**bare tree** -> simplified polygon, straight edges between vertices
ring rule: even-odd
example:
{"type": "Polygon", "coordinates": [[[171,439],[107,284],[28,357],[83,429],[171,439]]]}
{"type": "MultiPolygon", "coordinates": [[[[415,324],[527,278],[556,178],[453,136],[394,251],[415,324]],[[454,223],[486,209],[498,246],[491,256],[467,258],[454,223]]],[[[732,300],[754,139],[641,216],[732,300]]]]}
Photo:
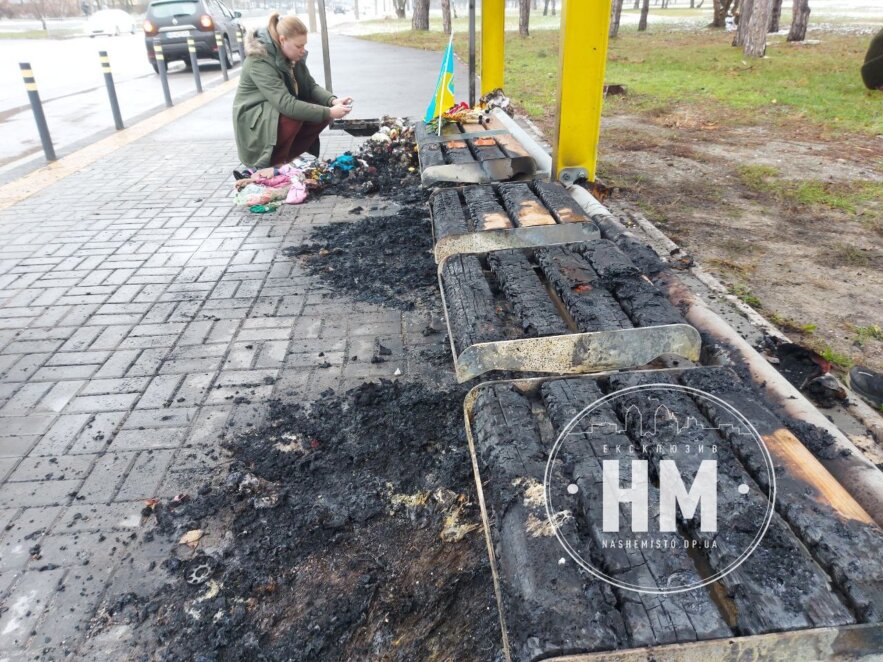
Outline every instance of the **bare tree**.
{"type": "Polygon", "coordinates": [[[734,10],[734,16],[738,25],[732,43],[733,47],[742,47],[744,46],[749,23],[754,4],[754,0],[742,0],[739,4],[738,10],[734,10]]]}
{"type": "Polygon", "coordinates": [[[792,24],[787,39],[790,42],[803,41],[806,35],[808,20],[811,11],[808,0],[794,0],[792,14],[792,24]]]}
{"type": "Polygon", "coordinates": [[[610,25],[609,30],[609,37],[613,38],[617,37],[620,23],[620,19],[623,2],[623,0],[612,0],[610,25]]]}
{"type": "Polygon", "coordinates": [[[529,22],[531,7],[531,0],[519,0],[519,33],[522,38],[529,36],[529,22]]]}
{"type": "Polygon", "coordinates": [[[649,10],[649,0],[643,0],[639,22],[638,31],[646,31],[647,25],[647,21],[649,10]]]}
{"type": "Polygon", "coordinates": [[[419,31],[429,31],[429,0],[414,0],[413,6],[412,23],[412,30],[419,31]]]}
{"type": "Polygon", "coordinates": [[[359,0],[354,0],[354,19],[358,21],[360,19],[359,4],[359,0]]]}
{"type": "Polygon", "coordinates": [[[768,31],[770,33],[777,33],[780,28],[780,22],[782,3],[783,0],[773,0],[772,9],[768,31]]]}
{"type": "Polygon", "coordinates": [[[315,0],[308,0],[308,18],[309,28],[310,32],[315,33],[317,30],[317,22],[316,7],[315,0]]]}
{"type": "Polygon", "coordinates": [[[548,15],[550,0],[545,0],[544,4],[543,15],[544,16],[548,15]]]}
{"type": "Polygon", "coordinates": [[[441,0],[441,4],[443,25],[443,31],[446,35],[450,35],[452,30],[451,15],[451,0],[441,0]]]}
{"type": "Polygon", "coordinates": [[[392,0],[395,13],[397,18],[402,19],[406,17],[406,10],[405,8],[406,0],[392,0]]]}
{"type": "Polygon", "coordinates": [[[724,28],[726,24],[726,16],[733,4],[733,0],[713,0],[713,20],[709,27],[716,28],[724,28]]]}
{"type": "Polygon", "coordinates": [[[743,52],[746,57],[761,57],[765,55],[767,35],[770,22],[773,0],[753,0],[753,6],[749,17],[743,17],[743,23],[747,23],[747,28],[744,34],[743,52]]]}

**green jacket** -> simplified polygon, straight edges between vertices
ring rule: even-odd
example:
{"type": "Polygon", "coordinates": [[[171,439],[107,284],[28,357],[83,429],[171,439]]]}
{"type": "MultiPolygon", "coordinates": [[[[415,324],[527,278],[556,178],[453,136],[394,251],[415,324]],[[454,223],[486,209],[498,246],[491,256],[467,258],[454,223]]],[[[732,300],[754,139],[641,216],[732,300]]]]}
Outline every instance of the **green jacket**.
{"type": "Polygon", "coordinates": [[[239,158],[247,167],[262,168],[271,165],[270,160],[277,138],[277,127],[280,114],[293,119],[314,123],[330,120],[330,105],[334,97],[330,92],[319,86],[311,76],[304,60],[292,64],[271,39],[265,27],[246,35],[246,56],[233,105],[234,131],[239,158]],[[298,85],[293,84],[292,77],[298,85]]]}

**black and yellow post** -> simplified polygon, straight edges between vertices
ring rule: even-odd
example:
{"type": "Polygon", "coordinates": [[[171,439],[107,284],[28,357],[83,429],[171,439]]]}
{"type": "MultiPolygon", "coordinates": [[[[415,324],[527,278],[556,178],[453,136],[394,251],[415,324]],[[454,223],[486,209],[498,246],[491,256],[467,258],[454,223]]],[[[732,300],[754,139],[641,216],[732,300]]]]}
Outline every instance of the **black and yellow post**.
{"type": "Polygon", "coordinates": [[[153,43],[155,59],[160,77],[166,105],[168,107],[172,107],[173,105],[167,77],[167,70],[161,43],[158,38],[154,38],[153,43]]]}
{"type": "Polygon", "coordinates": [[[237,45],[240,57],[240,64],[244,64],[246,56],[243,37],[241,31],[237,27],[236,33],[237,45]]]}
{"type": "Polygon", "coordinates": [[[32,69],[30,63],[21,62],[20,67],[26,89],[37,126],[45,156],[48,162],[57,160],[52,143],[48,127],[32,69]]]}
{"type": "Polygon", "coordinates": [[[192,37],[187,37],[187,43],[189,54],[191,68],[193,72],[196,88],[198,93],[202,93],[203,91],[198,63],[195,43],[192,37]]]}
{"type": "Polygon", "coordinates": [[[119,130],[125,129],[121,115],[118,99],[115,91],[115,87],[108,55],[107,51],[99,51],[101,66],[105,81],[116,129],[119,130]]]}
{"type": "Polygon", "coordinates": [[[226,45],[222,36],[220,33],[215,33],[215,38],[218,51],[219,60],[222,72],[223,78],[226,82],[229,79],[227,64],[227,52],[226,45]]]}

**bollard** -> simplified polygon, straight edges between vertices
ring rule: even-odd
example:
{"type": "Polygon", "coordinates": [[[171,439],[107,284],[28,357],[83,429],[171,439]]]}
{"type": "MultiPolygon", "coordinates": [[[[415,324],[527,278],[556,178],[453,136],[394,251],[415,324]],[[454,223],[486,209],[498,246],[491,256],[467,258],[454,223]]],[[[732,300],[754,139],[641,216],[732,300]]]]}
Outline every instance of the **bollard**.
{"type": "Polygon", "coordinates": [[[237,28],[236,34],[237,42],[240,58],[240,64],[244,65],[246,57],[243,37],[242,36],[241,31],[237,28]]]}
{"type": "Polygon", "coordinates": [[[223,39],[220,33],[216,33],[215,38],[218,49],[219,60],[221,67],[223,78],[225,81],[229,80],[228,74],[227,63],[225,48],[223,39]]]}
{"type": "Polygon", "coordinates": [[[34,115],[46,159],[51,162],[57,160],[46,121],[37,87],[30,63],[21,62],[20,67],[32,110],[34,115]]]}
{"type": "Polygon", "coordinates": [[[187,42],[191,67],[193,72],[196,88],[198,93],[202,93],[203,91],[197,57],[195,43],[192,37],[188,37],[187,42]]]}
{"type": "Polygon", "coordinates": [[[99,51],[101,66],[105,81],[116,129],[120,130],[124,129],[124,126],[116,93],[109,57],[107,51],[99,51]]]}
{"type": "Polygon", "coordinates": [[[173,104],[168,82],[166,64],[161,44],[158,38],[154,38],[153,42],[155,58],[158,68],[165,100],[166,106],[171,108],[173,104]]]}

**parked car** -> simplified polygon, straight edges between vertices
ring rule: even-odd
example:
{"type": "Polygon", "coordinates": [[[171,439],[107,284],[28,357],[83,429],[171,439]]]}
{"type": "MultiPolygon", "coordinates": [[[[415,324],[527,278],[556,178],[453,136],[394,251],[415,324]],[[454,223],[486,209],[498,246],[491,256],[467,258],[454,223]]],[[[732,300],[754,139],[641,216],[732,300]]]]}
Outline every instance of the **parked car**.
{"type": "Polygon", "coordinates": [[[338,5],[334,5],[333,9],[333,13],[336,14],[345,14],[346,12],[346,8],[342,5],[336,4],[338,5]]]}
{"type": "Polygon", "coordinates": [[[117,36],[123,33],[127,33],[134,34],[136,29],[136,20],[123,10],[117,9],[104,9],[91,14],[86,23],[85,32],[91,37],[102,35],[112,35],[117,36]]]}
{"type": "Polygon", "coordinates": [[[190,62],[187,40],[191,36],[195,43],[198,58],[212,58],[218,60],[223,56],[228,67],[233,67],[233,51],[238,49],[237,34],[244,40],[245,29],[240,23],[241,12],[230,10],[221,0],[155,0],[148,5],[143,27],[148,58],[155,71],[159,72],[154,51],[154,39],[160,39],[166,65],[176,60],[182,60],[189,69],[190,62]],[[222,47],[219,52],[215,37],[216,33],[222,36],[222,47]]]}

